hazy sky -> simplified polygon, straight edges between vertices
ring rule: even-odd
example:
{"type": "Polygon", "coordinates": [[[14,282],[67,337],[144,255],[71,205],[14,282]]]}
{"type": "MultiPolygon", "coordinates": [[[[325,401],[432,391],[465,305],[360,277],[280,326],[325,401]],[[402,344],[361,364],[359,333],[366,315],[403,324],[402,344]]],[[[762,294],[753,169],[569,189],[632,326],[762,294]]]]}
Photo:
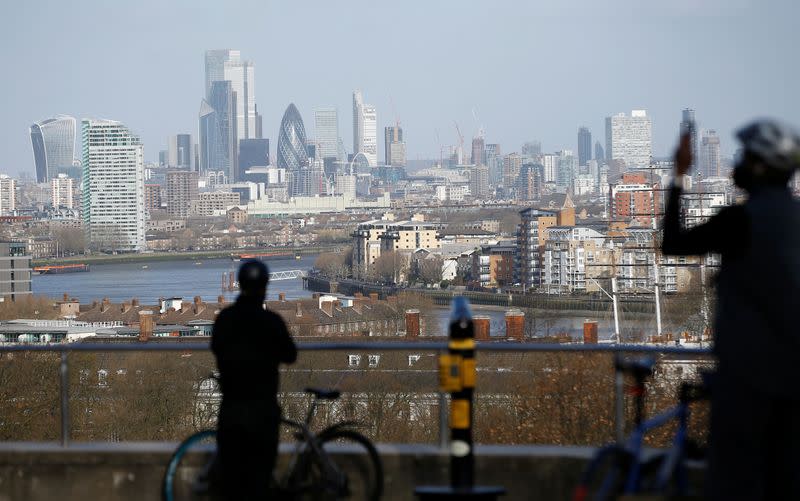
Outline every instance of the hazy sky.
{"type": "Polygon", "coordinates": [[[2,114],[0,121],[0,173],[34,172],[29,133],[30,123],[58,114],[119,119],[143,138],[146,159],[154,160],[170,134],[196,131],[199,106],[204,90],[203,51],[213,48],[235,48],[256,65],[256,99],[274,155],[277,130],[285,106],[294,101],[303,116],[309,138],[313,136],[313,108],[332,105],[338,106],[340,133],[349,152],[352,147],[351,91],[360,87],[366,102],[378,106],[379,158],[383,158],[383,127],[395,122],[395,109],[405,133],[409,159],[439,157],[439,144],[456,144],[455,120],[465,135],[465,150],[477,129],[473,107],[486,131],[487,142],[499,142],[504,153],[518,150],[525,140],[539,139],[545,150],[576,149],[576,128],[589,125],[594,139],[604,143],[604,116],[643,107],[653,117],[654,155],[664,155],[672,148],[682,107],[695,107],[699,127],[718,129],[725,154],[733,151],[732,129],[755,116],[775,116],[800,126],[797,52],[800,40],[796,26],[800,2],[740,0],[648,0],[392,1],[162,1],[5,1],[0,18],[0,42],[2,114]]]}

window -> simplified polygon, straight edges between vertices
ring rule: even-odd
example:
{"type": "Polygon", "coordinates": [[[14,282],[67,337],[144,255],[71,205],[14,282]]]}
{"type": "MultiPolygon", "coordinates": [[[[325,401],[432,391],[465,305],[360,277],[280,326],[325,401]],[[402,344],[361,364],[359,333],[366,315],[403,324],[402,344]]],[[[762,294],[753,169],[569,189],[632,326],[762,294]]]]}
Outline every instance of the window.
{"type": "Polygon", "coordinates": [[[351,368],[355,368],[359,367],[361,359],[361,355],[350,354],[348,357],[348,366],[351,368]]]}
{"type": "Polygon", "coordinates": [[[368,358],[368,367],[373,368],[377,367],[380,359],[380,355],[369,355],[368,358]]]}
{"type": "Polygon", "coordinates": [[[416,354],[414,355],[409,355],[408,358],[408,366],[411,367],[418,361],[420,360],[421,356],[416,354]]]}

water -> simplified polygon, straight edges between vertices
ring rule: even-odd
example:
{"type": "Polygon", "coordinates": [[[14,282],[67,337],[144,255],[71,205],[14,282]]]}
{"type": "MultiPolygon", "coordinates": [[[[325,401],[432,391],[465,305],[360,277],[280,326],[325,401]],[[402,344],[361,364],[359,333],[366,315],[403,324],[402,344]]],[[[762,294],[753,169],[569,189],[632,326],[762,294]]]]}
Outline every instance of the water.
{"type": "MultiPolygon", "coordinates": [[[[219,258],[193,261],[189,260],[159,261],[132,263],[92,264],[90,272],[49,275],[35,275],[32,280],[33,293],[59,299],[66,293],[84,303],[108,298],[113,302],[128,301],[136,297],[144,304],[156,304],[159,297],[181,297],[189,299],[199,295],[204,301],[213,302],[220,295],[232,300],[238,293],[222,291],[222,275],[236,270],[239,264],[227,258],[219,258]]],[[[284,292],[289,299],[307,297],[310,293],[302,288],[302,279],[273,281],[268,288],[268,299],[276,299],[279,292],[284,292]]],[[[309,270],[313,265],[317,255],[308,255],[298,259],[271,260],[267,262],[270,271],[309,270]]]]}

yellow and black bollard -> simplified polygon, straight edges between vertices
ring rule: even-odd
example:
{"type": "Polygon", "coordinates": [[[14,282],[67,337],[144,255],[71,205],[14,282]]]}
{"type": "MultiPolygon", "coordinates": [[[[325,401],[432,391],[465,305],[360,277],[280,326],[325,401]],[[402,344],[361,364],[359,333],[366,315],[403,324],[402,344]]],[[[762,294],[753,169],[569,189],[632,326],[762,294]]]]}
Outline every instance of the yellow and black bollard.
{"type": "Polygon", "coordinates": [[[463,297],[456,297],[453,302],[449,335],[448,352],[440,356],[439,365],[440,387],[442,392],[450,393],[449,427],[450,431],[450,486],[426,486],[415,489],[415,493],[421,501],[439,499],[470,499],[493,500],[506,492],[503,487],[475,486],[473,440],[472,436],[473,416],[473,395],[476,381],[475,344],[474,328],[468,300],[463,297]]]}

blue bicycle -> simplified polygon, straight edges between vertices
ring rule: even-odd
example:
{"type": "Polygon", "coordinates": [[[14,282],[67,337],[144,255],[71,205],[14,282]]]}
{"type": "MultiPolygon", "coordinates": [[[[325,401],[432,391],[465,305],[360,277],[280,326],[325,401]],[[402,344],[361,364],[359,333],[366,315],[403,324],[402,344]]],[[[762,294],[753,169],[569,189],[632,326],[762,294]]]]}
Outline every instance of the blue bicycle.
{"type": "Polygon", "coordinates": [[[590,461],[583,473],[579,484],[574,491],[573,501],[598,501],[614,499],[622,495],[645,494],[666,494],[684,496],[688,494],[689,488],[687,460],[702,457],[702,452],[688,436],[688,425],[691,402],[707,398],[710,374],[703,374],[703,383],[681,383],[678,403],[675,407],[644,421],[645,382],[651,375],[656,362],[654,358],[636,359],[626,359],[618,356],[615,361],[616,374],[632,375],[634,383],[629,392],[635,399],[635,427],[624,444],[613,444],[601,448],[590,461]],[[678,426],[670,447],[662,453],[646,456],[643,445],[645,436],[651,431],[674,421],[676,419],[678,426]]]}

